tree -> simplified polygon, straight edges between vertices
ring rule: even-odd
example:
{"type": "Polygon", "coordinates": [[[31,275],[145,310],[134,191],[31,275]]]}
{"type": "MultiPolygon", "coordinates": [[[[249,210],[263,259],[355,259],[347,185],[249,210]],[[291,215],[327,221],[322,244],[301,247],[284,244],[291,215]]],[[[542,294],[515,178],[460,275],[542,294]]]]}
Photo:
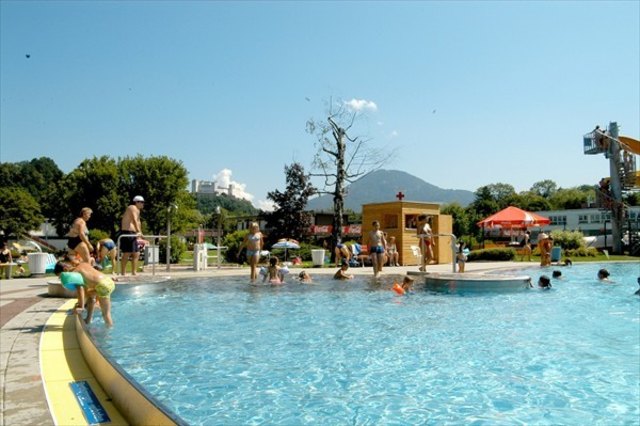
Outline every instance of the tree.
{"type": "Polygon", "coordinates": [[[121,203],[122,199],[118,184],[120,174],[116,161],[106,156],[83,160],[79,166],[68,174],[63,180],[63,202],[59,204],[54,222],[59,234],[63,235],[67,233],[72,222],[82,208],[88,207],[92,209],[93,213],[88,226],[93,229],[97,229],[107,232],[110,236],[114,234],[123,210],[121,203]]]}
{"type": "Polygon", "coordinates": [[[40,206],[41,212],[47,217],[54,217],[60,202],[60,194],[61,182],[64,174],[58,167],[53,160],[47,157],[42,157],[17,163],[4,163],[0,164],[0,187],[6,187],[15,186],[20,187],[26,190],[40,206]]]}
{"type": "Polygon", "coordinates": [[[547,179],[537,182],[533,184],[530,190],[533,193],[538,195],[543,198],[548,199],[553,195],[554,195],[558,188],[555,182],[547,179]]]}
{"type": "Polygon", "coordinates": [[[456,202],[446,205],[441,209],[441,213],[444,214],[451,215],[453,222],[453,233],[458,239],[465,235],[474,234],[475,223],[472,222],[466,209],[456,202]]]}
{"type": "Polygon", "coordinates": [[[32,195],[25,189],[18,187],[0,187],[0,205],[3,206],[0,210],[0,228],[4,233],[5,238],[12,236],[18,237],[40,227],[44,220],[40,212],[40,207],[32,195]]]}
{"type": "Polygon", "coordinates": [[[347,184],[372,171],[379,169],[390,157],[389,152],[384,153],[374,149],[367,143],[371,140],[360,137],[348,136],[361,114],[348,108],[346,103],[336,105],[330,102],[329,113],[326,122],[311,120],[307,121],[307,132],[316,136],[317,140],[316,146],[318,150],[314,158],[313,167],[320,172],[309,175],[324,178],[324,188],[318,191],[319,194],[329,194],[333,196],[334,212],[333,216],[332,245],[335,246],[336,242],[342,239],[345,188],[347,184]]]}
{"type": "Polygon", "coordinates": [[[549,200],[554,210],[555,209],[561,210],[568,209],[577,209],[582,207],[587,204],[588,194],[576,188],[564,189],[560,188],[556,193],[551,196],[549,200]]]}
{"type": "MultiPolygon", "coordinates": [[[[176,205],[179,200],[183,203],[190,199],[192,203],[189,207],[179,205],[177,215],[189,214],[186,210],[195,208],[195,203],[186,189],[189,182],[186,170],[181,162],[164,156],[144,158],[139,155],[133,158],[127,156],[119,162],[121,210],[120,215],[135,195],[142,195],[146,202],[141,218],[147,228],[145,232],[155,235],[159,235],[165,230],[170,212],[168,207],[176,205]]],[[[174,228],[174,216],[172,216],[171,223],[174,228]]],[[[176,222],[175,226],[179,226],[180,222],[176,222]]]]}
{"type": "Polygon", "coordinates": [[[272,243],[280,237],[288,237],[297,239],[301,241],[307,233],[311,223],[311,215],[305,211],[310,196],[317,192],[309,180],[309,176],[305,174],[303,166],[298,163],[294,163],[289,166],[285,166],[286,186],[285,192],[281,192],[277,190],[268,193],[267,198],[275,203],[275,208],[273,212],[265,214],[268,228],[276,230],[274,234],[269,236],[269,242],[272,243]]]}

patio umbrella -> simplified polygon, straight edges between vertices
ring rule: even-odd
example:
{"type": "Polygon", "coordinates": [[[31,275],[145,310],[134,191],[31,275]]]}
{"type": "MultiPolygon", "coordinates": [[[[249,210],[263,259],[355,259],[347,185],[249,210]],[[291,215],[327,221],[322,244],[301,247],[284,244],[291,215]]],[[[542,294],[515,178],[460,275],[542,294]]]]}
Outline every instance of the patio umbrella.
{"type": "Polygon", "coordinates": [[[281,248],[285,250],[285,262],[287,259],[287,250],[290,249],[300,249],[299,242],[293,239],[289,239],[285,238],[286,239],[281,239],[271,247],[274,248],[281,248]]]}
{"type": "Polygon", "coordinates": [[[525,228],[550,224],[550,219],[542,216],[535,213],[526,211],[513,206],[510,206],[476,223],[479,226],[490,228],[501,226],[502,227],[506,227],[525,228]]]}
{"type": "Polygon", "coordinates": [[[529,212],[513,206],[510,206],[488,217],[481,221],[477,222],[477,225],[486,228],[496,228],[500,227],[512,229],[513,228],[520,229],[524,229],[537,226],[541,226],[550,224],[550,219],[532,212],[529,212]]]}

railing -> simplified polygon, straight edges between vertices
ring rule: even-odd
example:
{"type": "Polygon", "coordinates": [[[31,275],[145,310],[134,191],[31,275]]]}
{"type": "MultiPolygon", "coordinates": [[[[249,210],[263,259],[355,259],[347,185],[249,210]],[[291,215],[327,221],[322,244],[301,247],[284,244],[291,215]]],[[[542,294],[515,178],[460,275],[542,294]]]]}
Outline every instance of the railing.
{"type": "MultiPolygon", "coordinates": [[[[121,237],[130,237],[143,238],[150,241],[150,239],[156,240],[157,239],[168,238],[164,235],[148,235],[120,234],[117,239],[117,252],[119,264],[122,270],[121,264],[122,260],[121,244],[121,237]]],[[[155,276],[155,266],[159,259],[159,255],[157,261],[151,262],[152,266],[152,275],[155,276]]],[[[155,244],[151,243],[149,245],[150,248],[154,248],[159,247],[155,244]]],[[[131,272],[137,272],[136,270],[131,272]]],[[[150,251],[153,252],[153,250],[150,251]]]]}

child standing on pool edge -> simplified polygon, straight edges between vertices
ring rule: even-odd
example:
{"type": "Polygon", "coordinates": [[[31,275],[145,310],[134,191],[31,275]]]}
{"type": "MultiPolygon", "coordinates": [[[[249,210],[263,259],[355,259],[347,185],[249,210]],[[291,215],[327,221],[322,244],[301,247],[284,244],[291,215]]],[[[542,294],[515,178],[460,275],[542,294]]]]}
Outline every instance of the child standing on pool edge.
{"type": "Polygon", "coordinates": [[[382,271],[387,243],[384,234],[380,229],[380,224],[377,220],[372,222],[373,228],[368,234],[369,240],[369,251],[374,273],[374,277],[378,277],[382,271]]]}

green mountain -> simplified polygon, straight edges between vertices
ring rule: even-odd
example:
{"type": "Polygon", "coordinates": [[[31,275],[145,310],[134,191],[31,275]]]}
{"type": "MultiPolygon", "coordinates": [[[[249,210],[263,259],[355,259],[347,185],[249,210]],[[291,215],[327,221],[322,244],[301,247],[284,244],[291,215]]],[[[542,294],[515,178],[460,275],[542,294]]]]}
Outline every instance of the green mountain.
{"type": "MultiPolygon", "coordinates": [[[[456,202],[463,206],[470,204],[475,198],[474,192],[465,190],[443,189],[428,183],[423,180],[405,172],[397,170],[377,170],[366,175],[351,184],[347,188],[347,194],[345,198],[345,208],[361,213],[362,204],[396,201],[396,195],[401,191],[404,195],[404,201],[430,202],[447,204],[456,202]]],[[[309,200],[307,209],[317,211],[333,209],[333,199],[331,195],[323,195],[309,200]]]]}

